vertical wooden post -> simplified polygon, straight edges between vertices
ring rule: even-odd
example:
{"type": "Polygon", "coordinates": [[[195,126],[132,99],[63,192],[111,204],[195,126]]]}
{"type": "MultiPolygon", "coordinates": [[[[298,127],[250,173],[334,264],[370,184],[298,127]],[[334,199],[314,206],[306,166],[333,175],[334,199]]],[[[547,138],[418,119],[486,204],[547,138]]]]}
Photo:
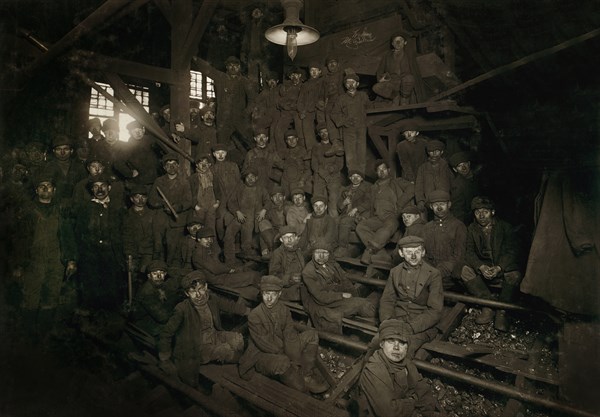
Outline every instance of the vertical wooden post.
{"type": "MultiPolygon", "coordinates": [[[[183,58],[184,50],[184,46],[192,25],[193,9],[192,0],[179,0],[172,3],[171,47],[171,69],[175,79],[175,83],[171,85],[170,93],[171,125],[171,131],[175,133],[175,123],[181,121],[184,125],[187,132],[190,128],[189,105],[190,81],[190,61],[183,58]]],[[[186,139],[180,141],[179,145],[186,153],[191,154],[191,142],[186,139]]],[[[182,161],[183,165],[183,171],[189,176],[192,172],[191,164],[187,161],[182,161]]]]}

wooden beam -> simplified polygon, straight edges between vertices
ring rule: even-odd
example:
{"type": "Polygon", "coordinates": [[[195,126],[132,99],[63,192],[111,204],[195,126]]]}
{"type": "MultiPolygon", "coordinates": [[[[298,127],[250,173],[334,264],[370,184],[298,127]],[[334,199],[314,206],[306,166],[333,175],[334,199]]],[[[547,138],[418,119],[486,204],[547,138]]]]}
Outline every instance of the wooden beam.
{"type": "Polygon", "coordinates": [[[549,48],[539,51],[507,64],[489,71],[450,89],[430,98],[426,101],[435,101],[444,98],[480,83],[494,77],[522,66],[537,60],[551,55],[575,45],[591,39],[600,35],[600,27],[577,37],[571,39],[549,48]]]}
{"type": "Polygon", "coordinates": [[[111,25],[115,22],[128,15],[136,10],[150,1],[151,0],[130,0],[132,1],[109,20],[107,22],[107,26],[111,25]]]}
{"type": "Polygon", "coordinates": [[[102,71],[108,71],[135,78],[154,81],[169,84],[176,84],[178,81],[170,69],[112,57],[100,54],[90,51],[77,51],[75,55],[81,54],[86,58],[79,61],[74,61],[75,66],[80,64],[84,67],[102,71]]]}
{"type": "Polygon", "coordinates": [[[46,65],[64,52],[73,45],[83,36],[93,31],[127,4],[129,0],[108,0],[93,12],[85,19],[51,47],[48,51],[24,70],[19,79],[19,85],[42,69],[46,65]]]}
{"type": "Polygon", "coordinates": [[[186,153],[171,141],[150,114],[148,114],[141,104],[129,90],[127,86],[116,73],[105,73],[107,80],[116,93],[114,94],[126,103],[125,110],[141,123],[168,148],[178,153],[188,160],[193,162],[193,158],[187,153],[186,153]]]}
{"type": "Polygon", "coordinates": [[[154,2],[157,7],[170,25],[172,25],[172,12],[170,0],[154,0],[154,2]]]}
{"type": "Polygon", "coordinates": [[[182,66],[186,64],[188,65],[198,48],[198,45],[204,34],[209,22],[213,15],[218,3],[218,0],[204,0],[188,33],[184,44],[182,48],[179,65],[182,66]]]}

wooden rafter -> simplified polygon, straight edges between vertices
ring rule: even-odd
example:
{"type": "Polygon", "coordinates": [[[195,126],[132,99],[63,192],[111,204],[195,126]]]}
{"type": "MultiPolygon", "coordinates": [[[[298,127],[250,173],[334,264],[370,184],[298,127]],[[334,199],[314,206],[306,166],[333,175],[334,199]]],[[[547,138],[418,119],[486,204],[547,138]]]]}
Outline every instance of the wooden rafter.
{"type": "Polygon", "coordinates": [[[172,12],[170,0],[154,0],[155,4],[167,21],[168,23],[172,25],[172,12]]]}
{"type": "Polygon", "coordinates": [[[19,82],[20,85],[40,70],[51,61],[63,53],[78,41],[84,35],[92,32],[101,25],[108,19],[128,4],[128,0],[108,0],[103,4],[57,42],[50,47],[47,52],[35,61],[21,75],[19,82]]]}
{"type": "Polygon", "coordinates": [[[209,22],[213,15],[218,3],[218,0],[204,0],[194,20],[181,51],[181,56],[180,58],[183,62],[178,63],[182,65],[185,63],[189,63],[196,51],[209,22]]]}

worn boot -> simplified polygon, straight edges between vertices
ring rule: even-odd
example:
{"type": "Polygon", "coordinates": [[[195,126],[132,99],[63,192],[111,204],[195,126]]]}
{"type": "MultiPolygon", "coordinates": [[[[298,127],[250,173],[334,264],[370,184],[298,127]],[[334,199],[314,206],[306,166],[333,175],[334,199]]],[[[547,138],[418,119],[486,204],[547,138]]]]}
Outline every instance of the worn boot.
{"type": "Polygon", "coordinates": [[[327,157],[339,156],[343,156],[345,154],[342,143],[341,141],[336,139],[332,141],[332,147],[323,154],[327,157]]]}
{"type": "Polygon", "coordinates": [[[303,369],[304,380],[306,387],[312,394],[320,394],[326,391],[330,387],[323,379],[321,372],[317,369],[316,364],[318,349],[318,344],[308,344],[305,348],[301,355],[302,371],[303,369]]]}
{"type": "MultiPolygon", "coordinates": [[[[479,276],[478,276],[473,279],[464,282],[465,285],[468,291],[475,296],[484,299],[491,299],[491,293],[486,285],[479,276]]],[[[493,320],[494,316],[494,311],[488,307],[483,307],[480,314],[475,320],[475,324],[485,324],[489,323],[493,320]]]]}
{"type": "Polygon", "coordinates": [[[306,392],[307,390],[302,373],[298,367],[292,364],[284,374],[280,375],[280,379],[283,384],[291,388],[301,392],[306,392]]]}
{"type": "Polygon", "coordinates": [[[368,265],[371,263],[371,259],[374,252],[373,249],[369,248],[366,248],[363,253],[360,259],[360,262],[363,264],[368,265]]]}
{"type": "MultiPolygon", "coordinates": [[[[513,301],[517,289],[517,285],[510,284],[505,281],[503,284],[499,298],[499,301],[509,303],[513,301]]],[[[508,320],[506,314],[506,310],[498,310],[494,324],[495,328],[500,331],[507,332],[509,328],[508,320]]]]}

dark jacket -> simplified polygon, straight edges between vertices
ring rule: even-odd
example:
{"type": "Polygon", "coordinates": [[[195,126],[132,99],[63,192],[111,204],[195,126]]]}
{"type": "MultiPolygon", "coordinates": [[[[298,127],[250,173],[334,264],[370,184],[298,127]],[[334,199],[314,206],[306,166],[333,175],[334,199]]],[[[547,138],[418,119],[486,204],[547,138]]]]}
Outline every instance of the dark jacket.
{"type": "Polygon", "coordinates": [[[484,255],[485,238],[483,230],[476,221],[470,224],[467,230],[467,234],[466,253],[465,260],[467,264],[477,271],[480,266],[484,264],[491,266],[496,265],[501,267],[503,272],[511,272],[519,269],[517,260],[518,254],[518,246],[515,234],[511,225],[503,220],[494,217],[491,235],[491,251],[492,255],[490,259],[484,255]]]}
{"type": "Polygon", "coordinates": [[[442,279],[439,271],[425,262],[414,269],[404,262],[391,270],[387,282],[380,300],[379,315],[381,321],[392,318],[397,318],[408,323],[415,333],[420,333],[436,325],[440,320],[443,307],[443,290],[442,279]],[[413,288],[410,276],[411,271],[418,274],[413,288]]]}

